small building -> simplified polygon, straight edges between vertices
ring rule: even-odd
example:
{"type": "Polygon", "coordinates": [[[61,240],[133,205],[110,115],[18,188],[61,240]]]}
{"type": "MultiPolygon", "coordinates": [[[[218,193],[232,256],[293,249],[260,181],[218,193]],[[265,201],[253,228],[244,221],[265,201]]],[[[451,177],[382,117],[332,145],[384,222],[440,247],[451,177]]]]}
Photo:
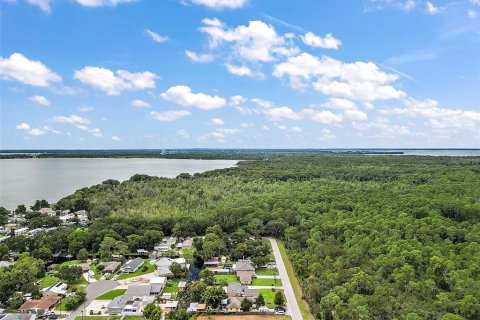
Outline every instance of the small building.
{"type": "Polygon", "coordinates": [[[138,258],[134,258],[136,259],[130,260],[121,267],[121,271],[124,273],[133,273],[137,271],[143,264],[144,263],[144,259],[138,258]]]}
{"type": "Polygon", "coordinates": [[[137,253],[138,255],[147,256],[149,253],[150,252],[144,249],[137,249],[137,253]]]}
{"type": "Polygon", "coordinates": [[[241,284],[245,284],[249,285],[252,283],[252,279],[255,275],[255,268],[250,260],[239,260],[233,267],[233,268],[236,273],[237,277],[240,281],[241,284]]]}
{"type": "Polygon", "coordinates": [[[120,267],[121,263],[117,261],[112,261],[108,262],[103,262],[98,264],[98,266],[103,266],[103,270],[101,272],[104,274],[108,273],[111,274],[113,273],[120,267]]]}
{"type": "Polygon", "coordinates": [[[257,299],[260,293],[260,290],[258,289],[252,289],[244,286],[242,294],[244,297],[248,297],[252,298],[257,299]]]}
{"type": "Polygon", "coordinates": [[[178,291],[180,292],[184,292],[187,284],[185,281],[180,281],[178,285],[178,291]]]}
{"type": "Polygon", "coordinates": [[[225,308],[226,308],[228,312],[237,312],[241,311],[241,302],[245,299],[241,297],[229,297],[228,300],[227,304],[225,308]]]}
{"type": "Polygon", "coordinates": [[[34,299],[26,301],[19,309],[20,312],[25,313],[30,313],[43,314],[48,311],[52,309],[60,302],[61,298],[61,297],[54,295],[48,295],[50,296],[45,296],[40,299],[34,299]]]}
{"type": "Polygon", "coordinates": [[[204,265],[207,267],[213,266],[216,267],[220,265],[221,263],[221,259],[217,257],[213,257],[204,262],[204,265]]]}

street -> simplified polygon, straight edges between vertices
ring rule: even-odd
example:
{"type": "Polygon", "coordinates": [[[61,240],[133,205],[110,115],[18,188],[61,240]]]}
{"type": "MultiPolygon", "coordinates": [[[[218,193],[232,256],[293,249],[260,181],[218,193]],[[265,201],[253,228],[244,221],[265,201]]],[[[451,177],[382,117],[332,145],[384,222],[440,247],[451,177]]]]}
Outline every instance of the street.
{"type": "Polygon", "coordinates": [[[85,302],[81,305],[74,311],[73,310],[65,320],[74,320],[76,317],[81,316],[81,312],[97,297],[102,294],[114,289],[118,286],[118,282],[110,280],[101,280],[87,285],[86,290],[87,297],[85,302]]]}
{"type": "Polygon", "coordinates": [[[293,288],[289,279],[288,274],[275,238],[268,238],[272,246],[273,252],[275,258],[278,271],[282,280],[283,287],[287,302],[287,309],[286,313],[291,316],[293,320],[302,320],[303,318],[293,290],[293,288]]]}

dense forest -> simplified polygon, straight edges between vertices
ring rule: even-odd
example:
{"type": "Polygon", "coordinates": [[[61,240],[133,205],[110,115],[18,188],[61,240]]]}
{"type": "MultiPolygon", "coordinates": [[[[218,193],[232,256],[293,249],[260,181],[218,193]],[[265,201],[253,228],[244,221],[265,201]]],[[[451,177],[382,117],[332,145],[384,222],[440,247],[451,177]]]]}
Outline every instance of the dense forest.
{"type": "Polygon", "coordinates": [[[254,236],[271,235],[285,239],[288,253],[303,287],[304,295],[316,319],[480,319],[480,158],[336,155],[292,153],[272,156],[267,159],[243,161],[236,167],[192,175],[182,174],[173,179],[136,175],[124,183],[110,179],[98,185],[82,189],[56,203],[56,209],[87,210],[94,221],[88,229],[62,228],[32,239],[17,237],[10,239],[5,250],[30,251],[35,258],[41,258],[42,250],[100,253],[106,240],[111,243],[110,247],[131,245],[132,237],[144,242],[162,235],[189,236],[204,235],[208,228],[218,228],[224,236],[246,234],[254,236]]]}

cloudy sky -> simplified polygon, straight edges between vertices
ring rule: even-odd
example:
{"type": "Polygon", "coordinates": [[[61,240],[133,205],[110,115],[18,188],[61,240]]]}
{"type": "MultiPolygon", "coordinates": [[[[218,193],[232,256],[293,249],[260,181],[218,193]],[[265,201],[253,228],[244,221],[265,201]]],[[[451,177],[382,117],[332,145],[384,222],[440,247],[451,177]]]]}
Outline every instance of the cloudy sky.
{"type": "Polygon", "coordinates": [[[0,72],[1,96],[1,149],[48,148],[167,148],[190,147],[250,148],[423,147],[480,147],[480,0],[361,0],[355,1],[317,0],[0,0],[1,36],[0,72]]]}

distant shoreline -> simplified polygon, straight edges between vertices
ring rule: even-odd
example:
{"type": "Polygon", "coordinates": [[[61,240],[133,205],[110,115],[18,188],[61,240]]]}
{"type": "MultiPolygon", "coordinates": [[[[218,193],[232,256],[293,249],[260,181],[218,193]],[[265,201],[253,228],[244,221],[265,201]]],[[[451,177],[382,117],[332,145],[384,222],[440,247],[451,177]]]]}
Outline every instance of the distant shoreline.
{"type": "Polygon", "coordinates": [[[0,150],[0,159],[55,158],[143,158],[166,159],[188,159],[211,160],[257,160],[268,159],[296,154],[355,155],[407,155],[430,156],[480,156],[480,149],[469,148],[461,149],[450,148],[440,149],[396,149],[368,148],[360,149],[152,149],[84,150],[0,150]]]}

